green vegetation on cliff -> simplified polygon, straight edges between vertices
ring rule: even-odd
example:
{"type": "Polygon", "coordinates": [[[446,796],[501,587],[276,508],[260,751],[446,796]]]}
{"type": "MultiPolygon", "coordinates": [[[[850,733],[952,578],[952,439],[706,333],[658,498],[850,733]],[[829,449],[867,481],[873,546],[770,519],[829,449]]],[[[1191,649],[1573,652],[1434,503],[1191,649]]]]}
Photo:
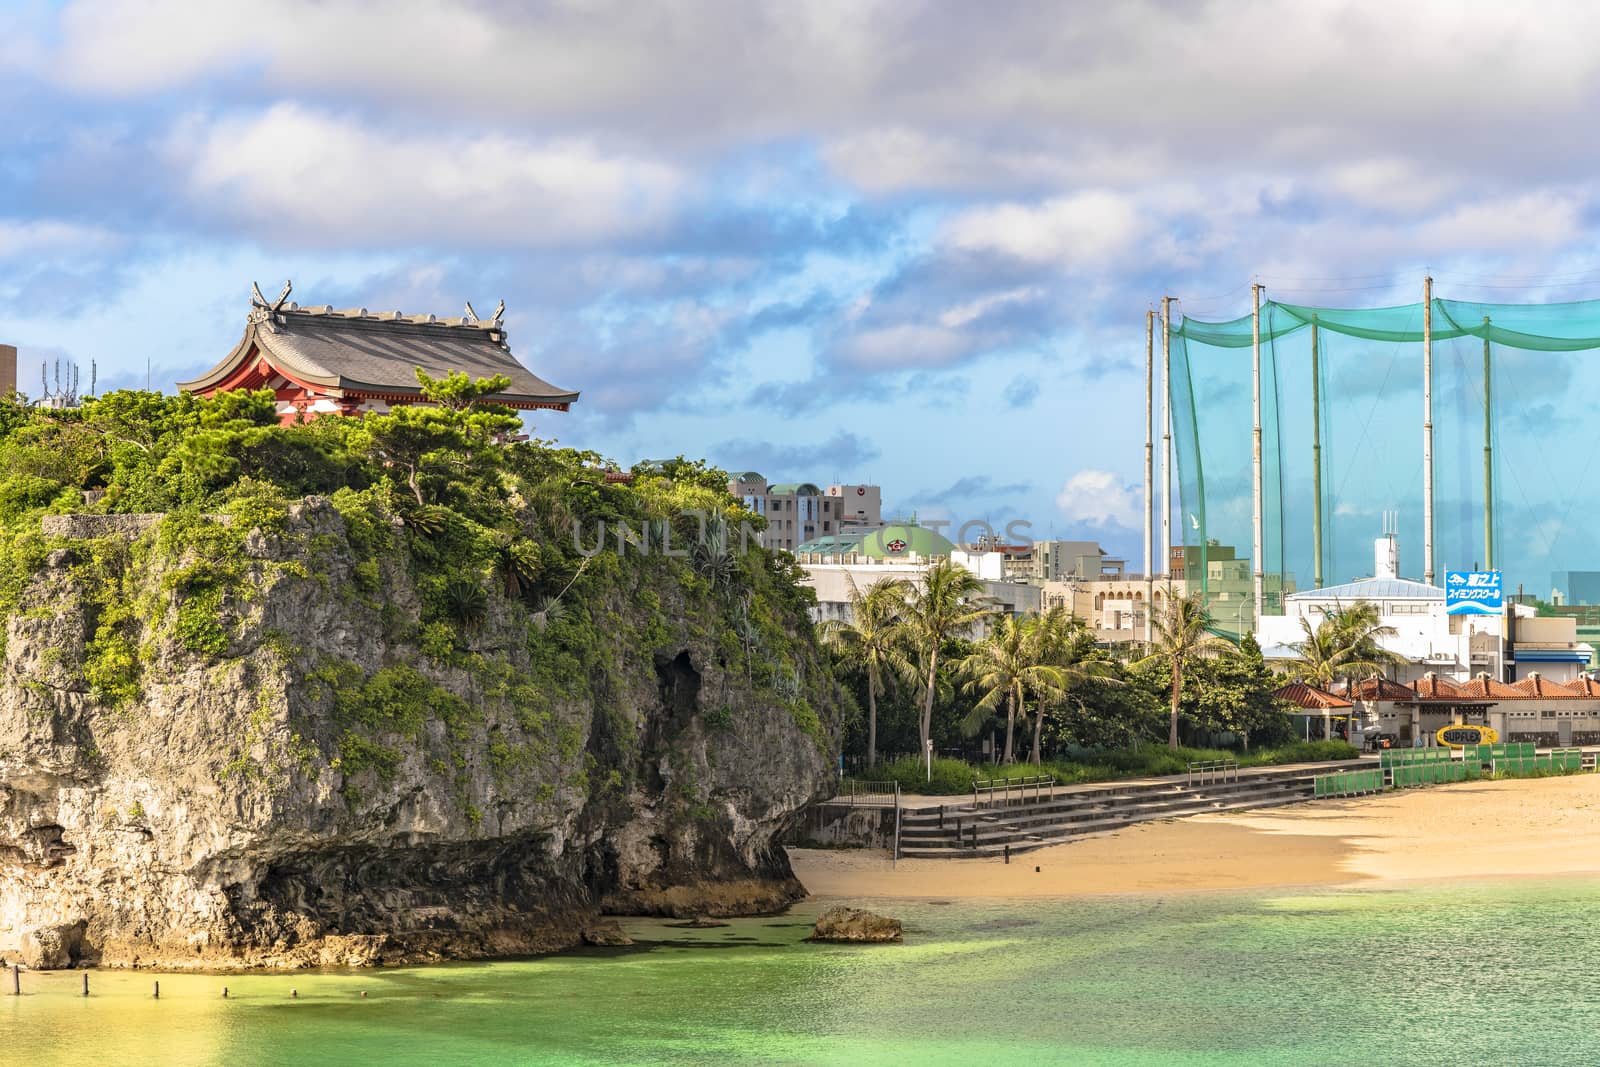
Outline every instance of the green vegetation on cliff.
{"type": "MultiPolygon", "coordinates": [[[[225,773],[249,777],[328,766],[343,773],[347,798],[390,780],[406,755],[420,751],[440,776],[462,782],[469,761],[523,781],[531,769],[557,764],[582,767],[577,781],[548,782],[547,788],[622,789],[634,734],[617,702],[627,671],[637,693],[638,658],[655,671],[690,643],[714,660],[724,691],[697,691],[706,730],[724,729],[738,712],[727,678],[786,714],[826,752],[836,717],[830,668],[805,617],[810,600],[789,557],[738,543],[742,524],[760,524],[728,497],[724,473],[682,458],[657,465],[625,485],[610,481],[599,455],[515,438],[523,428],[515,414],[477,399],[497,385],[454,376],[423,384],[438,407],[400,407],[390,414],[280,425],[270,391],[227,393],[214,399],[119,391],[60,412],[0,403],[0,613],[17,614],[49,558],[64,563],[85,599],[82,663],[60,665],[67,685],[126,715],[162,680],[172,658],[222,666],[251,656],[251,671],[279,671],[260,683],[302,684],[304,698],[326,711],[267,768],[249,754],[264,725],[253,719],[225,773]],[[410,662],[365,663],[302,648],[289,635],[263,635],[252,602],[283,577],[314,582],[372,625],[385,648],[410,650],[410,662]],[[574,702],[590,704],[613,724],[598,746],[560,713],[574,702]],[[312,497],[337,510],[339,533],[298,516],[312,497]],[[47,515],[106,516],[52,537],[40,529],[47,515]],[[156,525],[133,517],[164,514],[156,525]]],[[[475,825],[484,813],[462,794],[475,825]]]]}

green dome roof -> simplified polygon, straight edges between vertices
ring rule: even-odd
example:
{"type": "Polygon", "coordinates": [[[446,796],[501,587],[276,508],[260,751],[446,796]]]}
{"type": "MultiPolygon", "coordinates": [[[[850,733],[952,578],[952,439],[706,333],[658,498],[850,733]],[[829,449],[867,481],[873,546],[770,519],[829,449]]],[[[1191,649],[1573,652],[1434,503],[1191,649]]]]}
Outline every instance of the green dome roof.
{"type": "Polygon", "coordinates": [[[923,558],[948,556],[955,546],[950,541],[934,530],[914,525],[895,524],[868,534],[861,544],[861,553],[871,558],[884,559],[906,558],[914,554],[923,558]]]}

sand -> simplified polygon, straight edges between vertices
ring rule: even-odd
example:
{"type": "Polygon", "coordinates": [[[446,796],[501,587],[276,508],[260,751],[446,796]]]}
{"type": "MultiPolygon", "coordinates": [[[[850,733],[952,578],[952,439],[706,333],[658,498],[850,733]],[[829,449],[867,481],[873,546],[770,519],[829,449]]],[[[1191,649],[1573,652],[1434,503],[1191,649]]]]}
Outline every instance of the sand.
{"type": "Polygon", "coordinates": [[[1049,897],[1356,884],[1377,885],[1419,880],[1600,874],[1600,773],[1568,777],[1467,783],[1399,791],[1369,797],[1311,802],[1257,812],[1229,813],[1143,824],[1115,833],[1014,856],[1009,866],[999,859],[903,860],[893,866],[885,852],[789,849],[795,873],[813,894],[824,897],[948,898],[1049,897]]]}

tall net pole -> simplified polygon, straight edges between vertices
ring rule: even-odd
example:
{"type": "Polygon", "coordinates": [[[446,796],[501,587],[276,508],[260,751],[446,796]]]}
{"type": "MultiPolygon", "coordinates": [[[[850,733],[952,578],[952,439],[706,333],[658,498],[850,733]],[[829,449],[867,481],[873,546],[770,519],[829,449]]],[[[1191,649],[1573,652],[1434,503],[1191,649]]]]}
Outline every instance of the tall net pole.
{"type": "Polygon", "coordinates": [[[1431,277],[1424,278],[1423,337],[1424,387],[1424,439],[1423,443],[1424,485],[1424,575],[1426,584],[1433,585],[1435,577],[1434,538],[1434,486],[1432,389],[1433,381],[1431,338],[1432,306],[1431,277]]]}
{"type": "Polygon", "coordinates": [[[1170,349],[1171,333],[1170,306],[1173,299],[1169,296],[1163,296],[1161,310],[1162,336],[1162,380],[1163,384],[1162,423],[1162,465],[1163,497],[1160,550],[1163,556],[1163,570],[1167,578],[1169,601],[1171,596],[1172,578],[1171,568],[1172,522],[1172,492],[1171,399],[1172,395],[1170,349]]]}
{"type": "Polygon", "coordinates": [[[1320,407],[1319,335],[1317,319],[1313,315],[1310,337],[1312,420],[1312,462],[1314,587],[1320,590],[1324,585],[1323,562],[1323,516],[1320,407]]]}
{"type": "Polygon", "coordinates": [[[1264,536],[1263,513],[1264,509],[1261,405],[1261,362],[1260,307],[1262,284],[1252,284],[1252,413],[1253,419],[1252,442],[1252,616],[1256,621],[1261,618],[1264,601],[1264,572],[1263,568],[1264,536]]]}
{"type": "Polygon", "coordinates": [[[1484,411],[1483,422],[1484,457],[1484,541],[1485,569],[1494,570],[1493,501],[1492,403],[1491,347],[1490,318],[1486,315],[1483,320],[1484,333],[1483,342],[1484,411]]]}
{"type": "Polygon", "coordinates": [[[1153,456],[1154,409],[1153,404],[1154,352],[1154,329],[1155,313],[1152,308],[1146,312],[1145,422],[1144,468],[1143,571],[1145,578],[1145,640],[1148,645],[1153,639],[1153,597],[1154,593],[1153,548],[1153,526],[1155,522],[1153,456]]]}

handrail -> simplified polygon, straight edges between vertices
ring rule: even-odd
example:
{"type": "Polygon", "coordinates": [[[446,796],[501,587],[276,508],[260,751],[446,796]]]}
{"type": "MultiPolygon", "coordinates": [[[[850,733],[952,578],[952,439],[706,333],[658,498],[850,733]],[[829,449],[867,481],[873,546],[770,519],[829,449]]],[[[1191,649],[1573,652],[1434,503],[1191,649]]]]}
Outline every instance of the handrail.
{"type": "Polygon", "coordinates": [[[1041,800],[1046,789],[1053,787],[1058,782],[1053,775],[1035,775],[1018,778],[995,778],[973,781],[973,804],[975,808],[985,803],[994,804],[996,792],[1002,793],[1000,804],[1009,806],[1013,801],[1013,790],[1016,791],[1016,803],[1026,803],[1031,788],[1034,800],[1041,800]],[[986,801],[980,801],[979,793],[988,793],[986,801]]]}
{"type": "Polygon", "coordinates": [[[899,786],[897,781],[861,781],[851,778],[845,778],[841,783],[838,799],[849,806],[864,806],[885,807],[898,804],[899,786]]]}
{"type": "Polygon", "coordinates": [[[1197,784],[1204,785],[1209,777],[1212,782],[1238,781],[1239,765],[1236,760],[1229,758],[1217,760],[1191,761],[1187,762],[1186,783],[1191,786],[1197,784]]]}

